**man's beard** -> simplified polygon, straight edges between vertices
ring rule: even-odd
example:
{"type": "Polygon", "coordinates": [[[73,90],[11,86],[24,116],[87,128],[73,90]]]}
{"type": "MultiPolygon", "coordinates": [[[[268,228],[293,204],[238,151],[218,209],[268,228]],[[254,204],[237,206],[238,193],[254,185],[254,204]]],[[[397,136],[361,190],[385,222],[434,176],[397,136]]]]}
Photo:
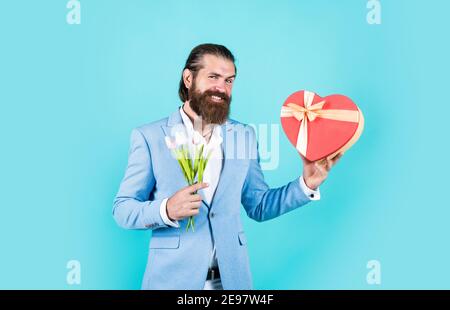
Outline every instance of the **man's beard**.
{"type": "Polygon", "coordinates": [[[222,93],[217,91],[208,90],[202,93],[196,90],[196,86],[194,81],[191,88],[195,91],[189,91],[190,106],[195,113],[203,119],[201,120],[209,124],[222,124],[228,119],[230,111],[230,107],[231,99],[226,93],[222,93]],[[216,96],[222,98],[222,101],[218,102],[212,100],[212,96],[216,96]]]}

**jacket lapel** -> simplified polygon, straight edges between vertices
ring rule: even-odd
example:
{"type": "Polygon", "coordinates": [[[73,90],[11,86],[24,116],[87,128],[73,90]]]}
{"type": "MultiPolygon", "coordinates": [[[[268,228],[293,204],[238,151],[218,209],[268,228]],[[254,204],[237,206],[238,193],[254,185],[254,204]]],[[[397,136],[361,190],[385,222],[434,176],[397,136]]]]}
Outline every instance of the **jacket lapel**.
{"type": "Polygon", "coordinates": [[[232,164],[229,160],[233,158],[233,150],[236,149],[229,144],[235,140],[233,139],[229,140],[231,131],[233,129],[232,124],[228,121],[226,121],[225,124],[221,125],[221,132],[223,141],[221,146],[223,155],[222,169],[219,178],[218,184],[215,193],[212,198],[211,207],[214,206],[214,202],[225,192],[226,186],[226,181],[232,177],[232,164]]]}

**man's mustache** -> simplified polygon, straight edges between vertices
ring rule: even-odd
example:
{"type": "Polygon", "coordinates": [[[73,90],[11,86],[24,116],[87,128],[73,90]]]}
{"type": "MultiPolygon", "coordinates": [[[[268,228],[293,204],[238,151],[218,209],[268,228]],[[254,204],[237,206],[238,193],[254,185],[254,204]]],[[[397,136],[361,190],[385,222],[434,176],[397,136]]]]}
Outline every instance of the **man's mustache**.
{"type": "Polygon", "coordinates": [[[227,102],[229,102],[229,96],[225,93],[217,91],[205,91],[203,95],[206,96],[216,96],[222,99],[227,102]]]}

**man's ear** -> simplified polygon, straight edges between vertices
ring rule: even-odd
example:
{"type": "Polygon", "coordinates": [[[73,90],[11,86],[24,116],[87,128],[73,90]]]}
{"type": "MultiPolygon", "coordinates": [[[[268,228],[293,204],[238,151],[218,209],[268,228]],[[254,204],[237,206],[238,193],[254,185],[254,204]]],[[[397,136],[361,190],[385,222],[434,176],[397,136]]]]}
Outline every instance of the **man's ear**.
{"type": "Polygon", "coordinates": [[[183,74],[183,80],[186,87],[186,88],[190,89],[190,88],[192,84],[193,76],[192,72],[188,69],[184,69],[183,74]]]}

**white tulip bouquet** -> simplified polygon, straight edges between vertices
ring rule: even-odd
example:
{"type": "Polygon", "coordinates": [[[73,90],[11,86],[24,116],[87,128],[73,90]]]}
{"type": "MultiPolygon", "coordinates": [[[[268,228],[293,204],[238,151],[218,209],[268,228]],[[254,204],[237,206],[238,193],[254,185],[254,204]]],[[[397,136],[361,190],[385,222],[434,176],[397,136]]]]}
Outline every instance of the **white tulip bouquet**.
{"type": "MultiPolygon", "coordinates": [[[[175,138],[173,138],[166,136],[165,141],[167,146],[171,151],[173,155],[177,160],[185,178],[188,184],[192,185],[196,183],[196,178],[199,183],[203,182],[203,175],[207,164],[211,155],[211,151],[204,157],[205,149],[204,139],[195,129],[192,138],[189,140],[184,132],[179,132],[175,133],[175,138]]],[[[186,227],[186,232],[190,228],[195,232],[195,225],[194,216],[191,216],[186,227]]]]}

